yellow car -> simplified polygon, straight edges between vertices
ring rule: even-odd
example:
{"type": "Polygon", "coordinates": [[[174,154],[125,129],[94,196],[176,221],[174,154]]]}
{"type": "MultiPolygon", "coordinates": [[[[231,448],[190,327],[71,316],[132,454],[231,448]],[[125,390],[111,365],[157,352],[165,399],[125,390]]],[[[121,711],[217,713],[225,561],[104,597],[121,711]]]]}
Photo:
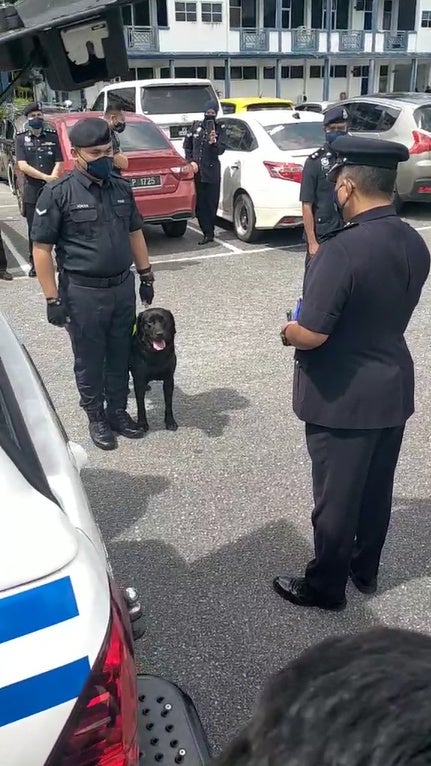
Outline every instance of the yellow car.
{"type": "Polygon", "coordinates": [[[221,107],[222,105],[223,115],[236,114],[240,112],[261,111],[261,110],[276,109],[278,110],[282,109],[293,110],[293,102],[288,99],[259,97],[249,97],[247,98],[228,98],[220,99],[221,107]]]}

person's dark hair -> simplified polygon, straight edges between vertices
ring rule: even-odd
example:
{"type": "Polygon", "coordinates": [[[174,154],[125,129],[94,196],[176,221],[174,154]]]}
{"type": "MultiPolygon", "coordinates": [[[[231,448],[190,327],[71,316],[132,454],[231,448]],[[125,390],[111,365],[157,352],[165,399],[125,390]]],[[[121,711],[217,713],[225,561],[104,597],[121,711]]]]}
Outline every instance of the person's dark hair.
{"type": "Polygon", "coordinates": [[[119,114],[123,111],[121,106],[118,104],[112,103],[108,103],[105,112],[105,116],[107,116],[119,114]]]}
{"type": "Polygon", "coordinates": [[[344,177],[350,178],[356,186],[359,192],[367,196],[373,197],[378,196],[392,196],[395,186],[397,171],[393,169],[371,167],[369,166],[347,166],[341,170],[344,177]]]}
{"type": "Polygon", "coordinates": [[[431,763],[431,637],[413,632],[381,628],[351,637],[332,638],[313,647],[272,678],[263,694],[253,720],[214,764],[218,766],[339,766],[425,766],[431,763]]]}

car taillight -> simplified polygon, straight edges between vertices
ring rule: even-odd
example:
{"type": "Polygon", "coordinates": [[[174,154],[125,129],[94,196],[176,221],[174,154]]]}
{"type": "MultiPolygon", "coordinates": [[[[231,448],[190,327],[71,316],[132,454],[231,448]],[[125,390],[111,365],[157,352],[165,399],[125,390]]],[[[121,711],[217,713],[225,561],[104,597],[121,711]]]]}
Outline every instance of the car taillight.
{"type": "Polygon", "coordinates": [[[139,750],[137,742],[137,701],[136,674],[131,637],[124,610],[116,593],[113,589],[110,625],[104,643],[96,660],[85,688],[78,699],[67,723],[47,761],[46,766],[137,766],[139,758],[139,750]]]}
{"type": "Polygon", "coordinates": [[[264,164],[268,171],[271,177],[301,183],[303,168],[302,165],[292,163],[288,163],[264,161],[264,164]]]}
{"type": "Polygon", "coordinates": [[[410,154],[419,154],[424,153],[431,152],[431,137],[427,134],[420,131],[413,131],[412,136],[414,141],[413,145],[409,150],[410,154]]]}
{"type": "Polygon", "coordinates": [[[177,166],[170,169],[173,175],[181,180],[191,180],[194,176],[193,170],[189,164],[185,164],[187,165],[177,166]]]}

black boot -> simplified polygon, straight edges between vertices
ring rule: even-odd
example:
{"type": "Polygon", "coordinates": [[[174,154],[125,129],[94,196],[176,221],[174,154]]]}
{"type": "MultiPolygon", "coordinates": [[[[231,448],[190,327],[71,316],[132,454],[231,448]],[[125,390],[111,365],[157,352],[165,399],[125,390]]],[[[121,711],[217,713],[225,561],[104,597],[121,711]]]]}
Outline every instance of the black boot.
{"type": "Polygon", "coordinates": [[[108,414],[108,422],[113,431],[127,438],[136,439],[142,438],[145,434],[144,430],[135,422],[125,410],[117,410],[108,414]]]}
{"type": "Polygon", "coordinates": [[[94,413],[87,413],[89,418],[89,432],[92,440],[97,447],[104,450],[113,450],[118,446],[114,435],[108,422],[104,412],[96,412],[94,413]]]}
{"type": "Polygon", "coordinates": [[[8,281],[12,281],[13,279],[12,273],[11,275],[7,270],[4,270],[0,271],[0,279],[3,280],[8,281]]]}
{"type": "Polygon", "coordinates": [[[31,277],[35,277],[37,276],[36,271],[34,267],[34,263],[32,259],[31,259],[29,263],[30,263],[30,269],[28,273],[28,276],[31,277]]]}

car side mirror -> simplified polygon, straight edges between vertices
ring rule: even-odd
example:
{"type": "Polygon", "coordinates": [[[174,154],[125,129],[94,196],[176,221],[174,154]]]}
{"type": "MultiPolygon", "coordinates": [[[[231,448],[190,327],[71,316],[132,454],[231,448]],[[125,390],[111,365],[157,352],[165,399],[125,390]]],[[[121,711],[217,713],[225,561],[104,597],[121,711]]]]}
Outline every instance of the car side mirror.
{"type": "Polygon", "coordinates": [[[88,456],[86,452],[82,446],[75,442],[69,441],[68,448],[71,459],[77,470],[79,474],[86,465],[88,461],[88,456]]]}

